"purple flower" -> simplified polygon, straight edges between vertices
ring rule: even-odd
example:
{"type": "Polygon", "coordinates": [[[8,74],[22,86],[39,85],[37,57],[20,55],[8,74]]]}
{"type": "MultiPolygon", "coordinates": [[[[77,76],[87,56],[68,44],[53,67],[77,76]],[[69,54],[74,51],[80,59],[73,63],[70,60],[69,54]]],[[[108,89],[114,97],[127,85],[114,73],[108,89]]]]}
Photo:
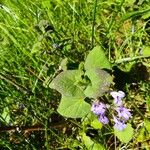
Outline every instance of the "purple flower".
{"type": "Polygon", "coordinates": [[[104,124],[108,124],[109,121],[107,117],[103,115],[100,115],[99,120],[100,122],[104,124]]]}
{"type": "Polygon", "coordinates": [[[119,120],[115,117],[114,116],[114,121],[115,123],[114,128],[119,130],[120,131],[124,130],[126,127],[126,125],[124,121],[120,120],[119,120]]]}
{"type": "Polygon", "coordinates": [[[119,92],[113,91],[109,93],[111,94],[111,95],[114,99],[119,98],[121,99],[125,97],[125,93],[122,91],[117,91],[119,92]]]}
{"type": "Polygon", "coordinates": [[[106,105],[103,103],[94,102],[92,105],[91,110],[94,114],[99,115],[103,115],[105,113],[106,109],[106,105]]]}
{"type": "Polygon", "coordinates": [[[122,106],[120,107],[115,108],[115,109],[118,113],[118,115],[119,117],[124,119],[125,121],[129,119],[131,116],[131,114],[128,109],[122,106]]]}
{"type": "Polygon", "coordinates": [[[125,93],[122,91],[117,91],[119,92],[114,91],[112,92],[110,92],[110,94],[114,99],[114,104],[118,106],[121,106],[122,104],[122,98],[126,97],[125,96],[125,93]]]}

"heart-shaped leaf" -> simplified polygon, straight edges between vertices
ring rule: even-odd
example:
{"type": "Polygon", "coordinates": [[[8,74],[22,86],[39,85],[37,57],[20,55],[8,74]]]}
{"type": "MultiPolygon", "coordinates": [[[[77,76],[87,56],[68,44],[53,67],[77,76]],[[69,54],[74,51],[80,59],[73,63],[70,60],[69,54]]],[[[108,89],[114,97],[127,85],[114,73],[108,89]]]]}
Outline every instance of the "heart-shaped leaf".
{"type": "Polygon", "coordinates": [[[58,108],[57,111],[62,115],[66,117],[75,118],[81,118],[85,116],[89,113],[90,113],[90,110],[91,106],[87,103],[83,100],[85,99],[81,99],[69,97],[65,97],[63,96],[60,103],[58,108]]]}
{"type": "Polygon", "coordinates": [[[68,97],[85,98],[84,93],[82,89],[78,84],[78,82],[81,77],[81,75],[84,73],[80,70],[67,70],[63,72],[62,72],[57,76],[56,76],[50,84],[50,88],[52,88],[56,90],[62,94],[63,96],[68,97]]]}
{"type": "Polygon", "coordinates": [[[127,124],[127,127],[122,131],[120,131],[116,129],[114,129],[114,133],[118,138],[121,142],[125,143],[129,142],[132,138],[133,134],[133,127],[132,129],[131,124],[127,124]]]}
{"type": "Polygon", "coordinates": [[[104,51],[103,50],[100,46],[95,46],[97,47],[93,48],[92,52],[91,50],[87,57],[85,61],[85,65],[83,66],[85,66],[85,70],[88,70],[92,68],[94,69],[97,68],[102,68],[100,69],[105,68],[110,69],[110,67],[111,67],[109,62],[106,56],[105,55],[104,51]]]}
{"type": "Polygon", "coordinates": [[[105,92],[109,90],[109,87],[112,82],[112,78],[109,73],[108,73],[105,71],[98,68],[96,69],[91,69],[86,71],[86,74],[91,81],[91,85],[90,85],[85,89],[84,94],[88,97],[92,98],[96,98],[102,96],[104,93],[105,92]]]}

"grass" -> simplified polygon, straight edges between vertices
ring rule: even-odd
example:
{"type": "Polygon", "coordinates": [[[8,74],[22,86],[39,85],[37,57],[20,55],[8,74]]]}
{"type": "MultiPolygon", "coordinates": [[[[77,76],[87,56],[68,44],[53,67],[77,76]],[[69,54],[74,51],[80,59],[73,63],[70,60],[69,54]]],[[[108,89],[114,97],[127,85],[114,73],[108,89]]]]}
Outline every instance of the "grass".
{"type": "Polygon", "coordinates": [[[3,0],[0,4],[0,56],[0,111],[1,115],[0,120],[0,145],[1,149],[44,149],[86,149],[80,138],[78,131],[82,130],[82,126],[80,120],[67,119],[59,115],[56,110],[60,99],[60,94],[49,88],[48,84],[60,72],[59,67],[66,57],[68,61],[67,65],[69,69],[76,69],[78,64],[85,60],[86,56],[93,46],[101,45],[105,51],[110,61],[118,67],[114,71],[116,75],[116,89],[126,91],[127,95],[126,105],[130,106],[133,114],[132,123],[135,130],[133,140],[126,144],[121,143],[113,140],[113,134],[107,133],[110,137],[107,142],[108,136],[99,134],[94,134],[96,139],[103,139],[103,145],[109,149],[142,149],[149,149],[149,142],[150,133],[144,130],[144,121],[150,118],[149,75],[149,56],[146,50],[150,48],[149,42],[150,33],[149,22],[150,4],[149,0],[142,1],[116,0],[93,1],[87,0],[74,1],[68,0],[61,1],[59,0],[52,1],[44,0],[41,1],[37,0],[33,1],[29,0],[20,1],[14,0],[3,0]]]}

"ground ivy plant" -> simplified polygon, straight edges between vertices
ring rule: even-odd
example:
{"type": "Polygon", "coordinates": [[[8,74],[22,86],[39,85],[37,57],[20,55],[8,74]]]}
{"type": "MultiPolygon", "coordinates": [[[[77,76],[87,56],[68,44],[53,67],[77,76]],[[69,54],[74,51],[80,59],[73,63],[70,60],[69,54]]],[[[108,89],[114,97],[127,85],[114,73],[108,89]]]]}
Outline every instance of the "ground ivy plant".
{"type": "MultiPolygon", "coordinates": [[[[109,120],[108,119],[104,114],[105,114],[106,105],[101,103],[102,102],[94,102],[91,107],[91,104],[85,101],[86,98],[90,99],[92,104],[93,99],[95,101],[109,91],[109,87],[113,80],[112,76],[109,74],[107,70],[111,70],[112,66],[105,55],[104,51],[103,50],[100,46],[95,46],[89,53],[84,63],[84,67],[79,67],[79,69],[75,70],[66,70],[57,75],[50,84],[50,88],[54,89],[61,93],[61,100],[57,110],[62,116],[72,118],[84,118],[93,112],[93,114],[97,115],[98,117],[90,122],[91,126],[96,129],[100,129],[103,123],[103,125],[108,124],[109,120]]],[[[122,103],[121,100],[124,96],[120,97],[116,94],[118,93],[112,92],[111,94],[114,99],[115,102],[118,107],[114,108],[116,112],[114,113],[118,112],[119,117],[111,116],[114,120],[114,133],[121,141],[126,143],[127,142],[132,139],[133,130],[130,124],[125,124],[124,120],[128,120],[131,116],[131,114],[128,109],[127,109],[121,105],[118,106],[119,103],[122,103]]],[[[85,134],[83,132],[83,139],[88,139],[90,138],[85,138],[85,134]]],[[[120,94],[124,94],[122,93],[120,92],[120,94]]]]}
{"type": "Polygon", "coordinates": [[[62,115],[66,117],[77,118],[81,118],[85,116],[89,113],[90,113],[90,108],[91,108],[90,104],[84,101],[85,97],[93,98],[97,98],[101,96],[109,89],[109,85],[111,84],[112,80],[112,76],[103,69],[108,69],[112,68],[104,53],[101,48],[97,46],[90,52],[85,61],[84,66],[84,72],[82,69],[74,70],[67,70],[62,72],[57,76],[56,76],[50,84],[50,88],[56,89],[57,91],[61,93],[62,97],[58,108],[58,112],[62,115]],[[88,80],[86,84],[85,77],[87,77],[90,81],[88,85],[88,80]]]}

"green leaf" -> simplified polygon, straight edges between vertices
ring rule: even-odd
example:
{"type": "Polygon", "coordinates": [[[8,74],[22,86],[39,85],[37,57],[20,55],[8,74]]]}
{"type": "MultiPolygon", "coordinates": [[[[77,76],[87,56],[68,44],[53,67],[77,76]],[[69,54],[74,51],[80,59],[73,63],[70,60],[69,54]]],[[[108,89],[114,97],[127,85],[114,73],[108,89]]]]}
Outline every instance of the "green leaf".
{"type": "Polygon", "coordinates": [[[148,12],[141,17],[144,19],[148,19],[150,16],[150,11],[148,12]]]}
{"type": "Polygon", "coordinates": [[[82,89],[78,84],[80,78],[83,73],[81,70],[67,70],[63,72],[62,72],[57,76],[56,76],[50,84],[50,88],[52,88],[56,90],[62,94],[63,96],[68,97],[72,97],[81,98],[81,99],[85,97],[84,94],[83,90],[82,89]]]}
{"type": "Polygon", "coordinates": [[[69,97],[62,97],[61,101],[57,110],[62,116],[73,118],[80,118],[85,117],[89,112],[90,114],[90,110],[91,106],[87,103],[83,100],[85,99],[81,99],[69,97]]]}
{"type": "Polygon", "coordinates": [[[143,50],[142,54],[144,55],[142,56],[150,56],[150,46],[146,46],[143,50]]]}
{"type": "Polygon", "coordinates": [[[102,127],[102,123],[98,121],[97,117],[96,119],[95,119],[91,122],[91,126],[95,129],[101,129],[102,127]]]}
{"type": "Polygon", "coordinates": [[[116,129],[114,129],[114,133],[118,138],[121,142],[125,143],[129,142],[132,138],[133,134],[133,127],[132,129],[131,124],[127,124],[127,127],[122,131],[120,131],[116,129]]]}
{"type": "Polygon", "coordinates": [[[134,18],[145,14],[149,12],[150,12],[150,8],[147,9],[138,11],[136,11],[130,12],[125,14],[122,18],[120,22],[120,26],[122,21],[123,23],[126,19],[127,20],[131,18],[134,18]]]}
{"type": "Polygon", "coordinates": [[[0,120],[3,121],[6,120],[5,121],[8,125],[10,120],[10,114],[8,106],[7,108],[6,106],[3,110],[3,114],[2,112],[1,117],[4,118],[0,120]],[[3,120],[3,119],[4,119],[4,120],[3,120]]]}
{"type": "Polygon", "coordinates": [[[101,129],[102,127],[102,123],[98,121],[98,119],[96,115],[91,112],[89,113],[88,114],[88,115],[82,119],[82,125],[85,127],[89,126],[89,125],[95,129],[101,129]]]}
{"type": "Polygon", "coordinates": [[[143,128],[142,127],[139,131],[138,135],[136,139],[138,142],[143,142],[145,138],[145,129],[143,128]]]}
{"type": "Polygon", "coordinates": [[[68,58],[64,58],[61,62],[59,67],[64,71],[68,70],[67,69],[68,58]]]}
{"type": "Polygon", "coordinates": [[[85,132],[84,134],[83,132],[82,139],[84,144],[88,150],[105,150],[105,149],[100,143],[96,143],[93,141],[92,141],[90,137],[86,136],[85,132]]]}
{"type": "Polygon", "coordinates": [[[147,131],[150,133],[150,120],[146,119],[144,121],[144,125],[147,131]]]}
{"type": "Polygon", "coordinates": [[[85,89],[84,94],[88,97],[92,98],[96,98],[102,96],[105,92],[109,90],[109,87],[112,82],[112,78],[106,71],[96,68],[98,69],[91,69],[86,71],[86,75],[88,76],[91,81],[91,85],[90,85],[85,89]]]}
{"type": "Polygon", "coordinates": [[[91,112],[89,113],[88,114],[85,118],[82,119],[82,124],[83,126],[87,126],[90,125],[93,120],[97,118],[97,116],[91,112]]]}
{"type": "Polygon", "coordinates": [[[150,139],[150,120],[146,119],[144,121],[144,126],[142,126],[142,127],[139,131],[136,139],[138,142],[142,142],[148,140],[146,139],[150,139]]]}
{"type": "Polygon", "coordinates": [[[31,51],[32,54],[35,53],[39,52],[41,48],[41,42],[38,42],[34,44],[31,51]]]}
{"type": "Polygon", "coordinates": [[[110,69],[110,64],[107,58],[108,57],[106,57],[104,52],[100,46],[96,46],[98,47],[93,48],[92,52],[91,50],[87,57],[85,61],[85,65],[83,66],[85,66],[85,70],[88,70],[92,68],[94,69],[95,68],[105,68],[110,69]]]}
{"type": "Polygon", "coordinates": [[[46,1],[42,1],[42,5],[44,9],[45,8],[46,10],[46,8],[50,8],[50,1],[48,0],[44,0],[46,1]]]}
{"type": "Polygon", "coordinates": [[[125,2],[127,6],[130,6],[134,4],[135,0],[126,0],[125,2]]]}

